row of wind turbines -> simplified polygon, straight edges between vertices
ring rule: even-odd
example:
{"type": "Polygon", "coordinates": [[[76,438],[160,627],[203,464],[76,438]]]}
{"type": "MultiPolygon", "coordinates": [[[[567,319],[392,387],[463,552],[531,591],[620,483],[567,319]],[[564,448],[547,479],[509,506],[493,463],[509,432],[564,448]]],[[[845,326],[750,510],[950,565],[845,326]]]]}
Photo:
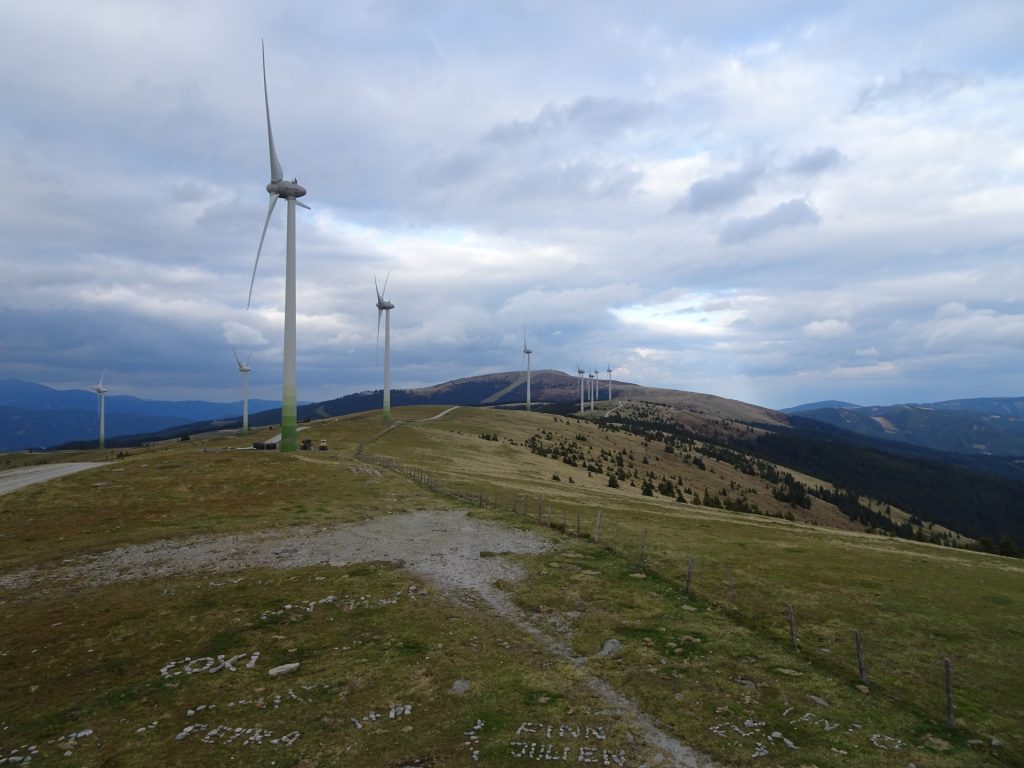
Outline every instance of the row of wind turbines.
{"type": "MultiPolygon", "coordinates": [[[[265,47],[261,39],[261,55],[270,167],[270,182],[265,186],[270,198],[253,269],[246,309],[250,308],[258,266],[270,220],[279,198],[287,202],[286,237],[286,262],[281,429],[280,452],[294,452],[297,448],[296,322],[296,230],[295,209],[297,205],[309,210],[310,206],[298,200],[308,192],[296,179],[286,180],[275,147],[269,105],[266,65],[265,47]]],[[[378,347],[382,315],[384,320],[384,366],[383,419],[390,422],[390,311],[396,306],[386,298],[387,277],[383,289],[378,288],[375,278],[378,315],[378,347]]],[[[243,402],[242,433],[248,435],[248,392],[247,377],[251,369],[248,364],[249,356],[243,361],[235,350],[235,360],[242,378],[243,402]]],[[[99,384],[90,388],[99,396],[99,447],[103,449],[105,441],[104,397],[107,392],[102,375],[99,384]]],[[[531,410],[531,351],[526,342],[525,323],[523,353],[526,360],[526,409],[531,410]]],[[[590,407],[592,411],[597,394],[597,370],[590,373],[590,407]]],[[[584,409],[583,372],[580,368],[581,413],[584,409]]],[[[609,365],[608,396],[611,400],[611,369],[609,365]]]]}
{"type": "MultiPolygon", "coordinates": [[[[596,369],[588,372],[578,366],[577,371],[580,390],[580,413],[586,412],[586,404],[589,398],[589,410],[593,412],[595,401],[599,399],[600,379],[600,371],[596,369]],[[587,372],[589,383],[584,387],[584,376],[587,372]]],[[[532,409],[531,396],[531,358],[533,351],[527,346],[526,327],[524,322],[523,339],[523,355],[526,365],[526,407],[528,412],[532,409]]],[[[608,375],[607,383],[608,401],[612,401],[612,389],[611,374],[613,370],[608,361],[606,370],[608,375]]]]}

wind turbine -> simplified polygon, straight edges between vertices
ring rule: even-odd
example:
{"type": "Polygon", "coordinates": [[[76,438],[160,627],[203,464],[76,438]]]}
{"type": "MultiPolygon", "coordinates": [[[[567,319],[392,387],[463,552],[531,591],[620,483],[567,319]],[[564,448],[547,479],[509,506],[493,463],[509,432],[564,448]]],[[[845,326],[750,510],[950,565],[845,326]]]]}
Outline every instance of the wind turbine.
{"type": "Polygon", "coordinates": [[[608,397],[609,403],[612,399],[611,378],[611,374],[613,370],[610,366],[610,359],[607,364],[608,384],[608,397]]]}
{"type": "Polygon", "coordinates": [[[594,384],[595,372],[591,370],[588,374],[589,383],[588,381],[589,393],[590,407],[590,411],[593,412],[594,408],[594,384]]]}
{"type": "Polygon", "coordinates": [[[583,369],[578,366],[578,370],[577,370],[579,382],[580,396],[580,412],[583,413],[585,409],[584,406],[584,381],[583,376],[585,372],[583,369]]]}
{"type": "Polygon", "coordinates": [[[383,405],[382,409],[384,422],[390,422],[391,417],[390,411],[390,312],[395,306],[384,297],[390,272],[385,280],[383,291],[377,287],[377,282],[375,277],[375,287],[377,298],[376,306],[378,310],[378,322],[377,337],[379,345],[381,315],[384,314],[385,324],[384,349],[384,374],[383,405]]]}
{"type": "Polygon", "coordinates": [[[105,395],[109,390],[103,386],[103,378],[105,374],[101,374],[101,378],[98,384],[90,387],[98,396],[99,400],[99,436],[98,445],[99,449],[105,448],[105,395]]]}
{"type": "Polygon", "coordinates": [[[531,409],[531,359],[532,351],[527,347],[526,338],[526,325],[524,322],[524,340],[523,353],[526,359],[527,372],[526,389],[526,404],[528,413],[531,409]]]}
{"type": "Polygon", "coordinates": [[[241,434],[245,436],[249,434],[248,419],[248,400],[247,377],[251,369],[248,365],[248,360],[251,356],[251,352],[243,362],[239,357],[236,350],[232,349],[242,378],[243,401],[242,430],[241,434]]]}
{"type": "Polygon", "coordinates": [[[271,216],[278,198],[287,200],[286,268],[286,278],[281,428],[282,436],[279,446],[280,451],[293,452],[297,449],[296,358],[296,264],[295,241],[295,206],[310,207],[297,199],[306,194],[306,190],[294,178],[290,181],[284,180],[281,166],[276,153],[271,126],[265,64],[265,52],[261,40],[261,50],[263,61],[263,76],[271,175],[271,179],[266,188],[270,196],[269,206],[259,244],[251,282],[247,310],[251,303],[252,293],[260,255],[271,216]]]}

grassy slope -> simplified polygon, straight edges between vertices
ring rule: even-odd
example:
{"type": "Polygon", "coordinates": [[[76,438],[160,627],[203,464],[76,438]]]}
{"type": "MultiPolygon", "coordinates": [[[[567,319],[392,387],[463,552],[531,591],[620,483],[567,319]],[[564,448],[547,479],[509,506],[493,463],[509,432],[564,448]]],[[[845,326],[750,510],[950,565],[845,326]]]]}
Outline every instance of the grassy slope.
{"type": "MultiPolygon", "coordinates": [[[[758,743],[777,765],[834,764],[864,765],[1011,765],[1024,760],[1024,702],[1014,683],[1021,679],[1024,637],[1012,617],[1024,615],[1024,573],[1015,561],[703,508],[640,495],[638,488],[608,489],[606,478],[530,453],[521,444],[538,432],[644,453],[642,440],[551,416],[461,409],[441,420],[406,426],[382,436],[373,415],[313,424],[304,436],[329,439],[332,451],[294,456],[221,450],[249,442],[238,438],[176,444],[136,453],[100,470],[0,497],[1,568],[6,572],[127,543],[198,534],[361,519],[387,510],[445,505],[451,501],[392,473],[378,477],[351,459],[357,447],[433,472],[434,480],[517,507],[517,516],[492,505],[476,513],[533,526],[521,513],[526,494],[574,530],[577,511],[585,534],[593,529],[595,510],[602,509],[602,545],[567,536],[554,554],[524,560],[530,578],[508,588],[517,604],[541,626],[563,629],[577,654],[593,654],[609,636],[626,643],[622,656],[587,663],[683,740],[731,764],[759,764],[758,743]],[[952,734],[942,726],[941,657],[953,658],[961,729],[952,734]],[[873,680],[868,695],[858,691],[850,634],[862,630],[873,680]],[[802,651],[789,648],[784,605],[796,605],[802,651]],[[688,561],[696,562],[692,595],[683,595],[688,561]],[[992,736],[1005,746],[992,750],[967,742],[992,736]],[[644,530],[648,532],[644,568],[636,563],[644,530]],[[769,737],[776,730],[801,749],[769,737]],[[480,440],[482,432],[496,432],[499,442],[480,440]],[[730,576],[736,598],[728,609],[730,576]]],[[[465,731],[481,718],[481,763],[518,766],[509,746],[519,722],[598,724],[610,730],[609,743],[630,745],[581,682],[581,671],[544,653],[519,629],[471,605],[455,605],[433,594],[409,600],[408,586],[424,584],[392,567],[351,566],[134,583],[42,597],[0,593],[0,624],[18,629],[0,636],[0,758],[27,743],[56,758],[63,748],[46,742],[84,728],[95,729],[70,749],[85,764],[188,764],[367,765],[469,765],[465,731]],[[160,679],[159,668],[170,659],[261,650],[260,672],[160,679]],[[222,732],[205,744],[200,733],[174,741],[185,725],[200,723],[302,733],[294,745],[245,745],[222,732]],[[356,606],[259,620],[261,612],[331,594],[347,595],[356,606]],[[350,721],[406,702],[413,706],[408,720],[350,721]],[[302,675],[270,680],[264,670],[292,659],[304,662],[302,675]],[[447,693],[455,677],[475,683],[465,697],[447,693]],[[358,603],[365,596],[402,596],[389,607],[358,603]],[[186,714],[203,703],[218,703],[217,716],[186,714]]],[[[727,466],[708,460],[704,478],[728,484],[727,466]]],[[[400,419],[434,414],[439,408],[399,409],[400,419]]]]}

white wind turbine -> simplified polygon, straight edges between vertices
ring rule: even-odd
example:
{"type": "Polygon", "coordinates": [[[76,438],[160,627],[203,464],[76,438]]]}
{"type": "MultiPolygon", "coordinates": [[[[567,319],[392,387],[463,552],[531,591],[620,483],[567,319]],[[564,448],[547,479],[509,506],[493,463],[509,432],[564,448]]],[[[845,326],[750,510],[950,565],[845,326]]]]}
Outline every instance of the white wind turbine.
{"type": "Polygon", "coordinates": [[[585,372],[583,369],[578,366],[578,371],[577,369],[579,383],[580,397],[580,413],[583,413],[585,409],[584,406],[584,381],[583,376],[585,372]]]}
{"type": "Polygon", "coordinates": [[[109,390],[103,386],[103,379],[105,374],[101,374],[101,378],[98,384],[90,387],[98,396],[99,402],[99,434],[98,447],[102,450],[105,446],[105,395],[109,390]]]}
{"type": "Polygon", "coordinates": [[[242,421],[242,430],[241,434],[245,436],[249,434],[248,419],[248,398],[247,377],[251,369],[248,365],[248,361],[251,356],[251,352],[243,362],[239,357],[236,350],[232,349],[234,354],[238,368],[242,378],[243,404],[242,421]]]}
{"type": "Polygon", "coordinates": [[[376,306],[378,310],[378,323],[377,336],[379,345],[381,315],[383,314],[385,323],[384,350],[384,375],[383,404],[382,409],[384,422],[389,422],[391,418],[390,409],[390,311],[394,308],[394,304],[389,301],[384,297],[390,272],[385,281],[383,290],[377,288],[377,282],[375,277],[375,287],[377,298],[376,306]]]}
{"type": "Polygon", "coordinates": [[[524,338],[523,353],[526,359],[526,372],[527,376],[526,383],[526,403],[527,411],[531,411],[531,359],[532,351],[527,347],[526,338],[526,325],[524,322],[524,338]]]}
{"type": "Polygon", "coordinates": [[[611,374],[613,370],[610,366],[610,359],[607,364],[608,384],[608,397],[609,403],[612,399],[611,374]]]}
{"type": "Polygon", "coordinates": [[[590,411],[593,412],[594,408],[594,388],[595,372],[591,370],[588,374],[588,391],[590,407],[590,411]]]}
{"type": "Polygon", "coordinates": [[[306,190],[293,179],[289,181],[283,179],[283,172],[275,150],[271,126],[265,64],[265,52],[263,52],[263,75],[271,174],[271,181],[265,186],[271,198],[258,249],[250,287],[248,307],[251,303],[254,280],[268,225],[278,197],[287,200],[286,269],[286,278],[281,428],[282,435],[278,450],[292,452],[297,449],[296,354],[296,264],[295,241],[295,206],[310,207],[297,200],[306,194],[306,190]]]}

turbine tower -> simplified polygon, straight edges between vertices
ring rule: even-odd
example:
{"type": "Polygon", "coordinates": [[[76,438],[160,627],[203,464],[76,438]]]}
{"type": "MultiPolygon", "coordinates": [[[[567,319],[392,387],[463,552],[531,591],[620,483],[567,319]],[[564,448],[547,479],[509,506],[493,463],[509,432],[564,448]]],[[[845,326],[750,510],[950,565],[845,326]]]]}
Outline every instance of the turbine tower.
{"type": "Polygon", "coordinates": [[[90,387],[98,395],[99,405],[99,434],[98,445],[99,449],[105,448],[105,395],[108,389],[103,386],[103,376],[101,373],[101,378],[98,384],[90,387]]]}
{"type": "Polygon", "coordinates": [[[580,413],[583,413],[585,409],[584,404],[584,381],[583,376],[585,372],[583,369],[578,366],[578,371],[577,369],[579,383],[580,397],[580,413]]]}
{"type": "Polygon", "coordinates": [[[610,359],[607,364],[608,384],[608,399],[610,403],[612,399],[611,374],[613,370],[610,366],[610,359]]]}
{"type": "Polygon", "coordinates": [[[526,404],[528,413],[531,409],[531,359],[532,351],[527,347],[526,338],[526,325],[524,322],[524,340],[523,353],[526,359],[526,372],[527,376],[526,383],[526,404]]]}
{"type": "Polygon", "coordinates": [[[590,411],[593,412],[594,408],[594,382],[595,374],[593,370],[588,373],[588,380],[589,378],[588,386],[589,390],[588,393],[589,397],[590,411]]]}
{"type": "Polygon", "coordinates": [[[375,287],[377,298],[376,306],[378,310],[378,321],[377,338],[379,346],[381,314],[384,315],[385,325],[384,348],[384,380],[382,413],[384,422],[391,422],[390,408],[390,312],[395,306],[384,297],[390,272],[385,280],[383,291],[379,289],[375,277],[375,287]]]}
{"type": "Polygon", "coordinates": [[[247,377],[251,369],[248,365],[248,360],[251,356],[251,353],[243,362],[239,357],[236,350],[232,349],[234,354],[238,368],[242,378],[243,404],[242,421],[242,430],[241,434],[246,437],[249,433],[248,420],[248,400],[247,377]]]}
{"type": "Polygon", "coordinates": [[[261,40],[261,49],[263,60],[263,77],[271,175],[271,179],[266,188],[270,196],[269,206],[259,244],[251,282],[247,309],[251,304],[252,292],[260,255],[271,216],[278,198],[287,200],[286,268],[286,278],[281,428],[282,436],[279,446],[280,451],[293,452],[297,449],[296,358],[296,264],[295,241],[295,206],[310,207],[297,199],[306,194],[306,190],[294,180],[284,180],[281,166],[276,153],[271,126],[265,64],[265,53],[261,40]]]}

